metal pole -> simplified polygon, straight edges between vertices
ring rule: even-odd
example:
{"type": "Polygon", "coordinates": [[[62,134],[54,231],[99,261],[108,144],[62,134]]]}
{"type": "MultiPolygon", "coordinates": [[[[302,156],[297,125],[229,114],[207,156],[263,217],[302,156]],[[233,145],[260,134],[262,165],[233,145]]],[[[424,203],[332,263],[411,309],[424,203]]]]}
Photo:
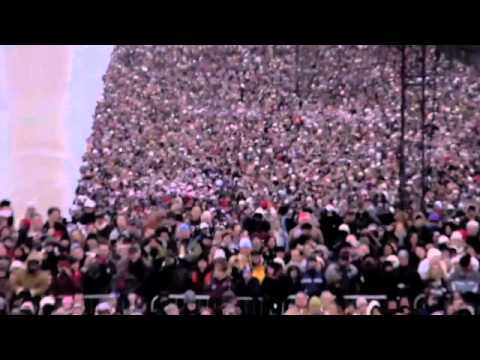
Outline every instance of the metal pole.
{"type": "Polygon", "coordinates": [[[406,82],[405,84],[406,76],[406,46],[402,44],[401,49],[401,71],[400,75],[401,79],[401,102],[400,106],[401,124],[401,128],[399,150],[399,190],[398,188],[399,195],[400,209],[405,210],[405,188],[406,184],[405,173],[405,112],[406,104],[406,82]]]}
{"type": "Polygon", "coordinates": [[[421,198],[421,208],[424,213],[425,211],[425,198],[427,189],[426,188],[426,172],[425,149],[425,133],[426,129],[425,127],[426,113],[425,109],[426,97],[426,90],[425,86],[426,78],[426,44],[420,47],[422,52],[421,75],[422,80],[421,87],[422,94],[421,97],[421,185],[422,189],[421,198]]]}

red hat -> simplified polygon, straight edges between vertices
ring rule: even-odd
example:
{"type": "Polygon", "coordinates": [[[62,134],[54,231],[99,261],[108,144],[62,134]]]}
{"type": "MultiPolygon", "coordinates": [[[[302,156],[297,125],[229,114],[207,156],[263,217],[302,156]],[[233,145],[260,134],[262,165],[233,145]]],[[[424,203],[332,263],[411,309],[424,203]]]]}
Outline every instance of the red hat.
{"type": "Polygon", "coordinates": [[[263,200],[261,200],[260,205],[261,208],[265,210],[270,208],[272,205],[270,201],[265,199],[263,200]]]}
{"type": "Polygon", "coordinates": [[[307,212],[300,212],[299,215],[298,219],[301,224],[310,222],[311,220],[311,214],[307,212]]]}

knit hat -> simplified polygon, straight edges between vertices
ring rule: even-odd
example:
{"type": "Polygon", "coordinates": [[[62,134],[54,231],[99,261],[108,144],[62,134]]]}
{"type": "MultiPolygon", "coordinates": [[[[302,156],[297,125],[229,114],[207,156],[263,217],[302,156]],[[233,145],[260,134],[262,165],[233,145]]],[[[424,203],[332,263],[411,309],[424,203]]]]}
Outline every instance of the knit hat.
{"type": "Polygon", "coordinates": [[[385,258],[385,261],[390,262],[392,264],[393,268],[398,268],[400,264],[398,257],[395,255],[390,255],[385,258]]]}
{"type": "Polygon", "coordinates": [[[24,269],[25,268],[25,264],[21,261],[19,260],[15,260],[11,263],[10,267],[10,271],[12,271],[20,269],[24,269]]]}
{"type": "Polygon", "coordinates": [[[452,241],[460,241],[464,240],[462,233],[459,231],[455,231],[451,234],[450,239],[452,241]]]}
{"type": "Polygon", "coordinates": [[[367,315],[372,315],[372,313],[375,308],[379,308],[381,307],[379,302],[377,300],[373,300],[368,304],[367,309],[366,311],[367,315]]]}
{"type": "Polygon", "coordinates": [[[112,314],[112,306],[107,302],[102,302],[96,306],[95,311],[96,314],[101,313],[107,313],[112,314]]]}
{"type": "Polygon", "coordinates": [[[298,217],[298,221],[300,224],[309,223],[311,220],[311,214],[307,212],[300,212],[298,217]]]}
{"type": "Polygon", "coordinates": [[[205,229],[209,229],[210,226],[205,222],[201,222],[203,223],[200,223],[199,227],[201,230],[205,229]]]}
{"type": "Polygon", "coordinates": [[[251,240],[247,237],[242,237],[239,242],[239,248],[242,249],[252,249],[252,245],[251,240]]]}
{"type": "Polygon", "coordinates": [[[441,251],[436,248],[432,248],[428,250],[427,255],[427,259],[431,260],[432,259],[436,257],[441,257],[442,254],[441,251]]]}
{"type": "Polygon", "coordinates": [[[441,235],[438,239],[437,241],[439,245],[443,244],[447,244],[450,240],[447,236],[443,235],[441,235]]]}
{"type": "Polygon", "coordinates": [[[216,249],[213,257],[214,260],[219,259],[219,258],[226,259],[226,255],[223,249],[216,249]]]}
{"type": "Polygon", "coordinates": [[[92,199],[87,199],[84,203],[84,207],[87,208],[95,208],[96,206],[96,205],[95,201],[91,200],[92,199]]]}
{"type": "Polygon", "coordinates": [[[44,306],[49,305],[54,306],[56,302],[54,297],[50,295],[48,296],[46,296],[41,299],[39,305],[41,310],[44,306]]]}
{"type": "Polygon", "coordinates": [[[350,234],[350,229],[348,225],[346,224],[341,224],[338,229],[340,231],[346,232],[346,233],[350,234]]]}
{"type": "Polygon", "coordinates": [[[43,261],[43,257],[41,253],[37,251],[32,251],[28,257],[27,260],[27,262],[32,261],[36,261],[41,262],[43,261]]]}
{"type": "Polygon", "coordinates": [[[191,290],[187,290],[184,295],[184,303],[186,304],[195,303],[196,301],[196,296],[195,292],[191,290]]]}

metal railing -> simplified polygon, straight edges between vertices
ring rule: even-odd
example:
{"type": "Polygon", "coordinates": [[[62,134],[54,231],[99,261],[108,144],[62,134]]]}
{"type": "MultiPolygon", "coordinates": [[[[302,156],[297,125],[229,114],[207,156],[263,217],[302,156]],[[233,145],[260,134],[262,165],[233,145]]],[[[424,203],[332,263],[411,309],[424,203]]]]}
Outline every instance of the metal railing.
{"type": "MultiPolygon", "coordinates": [[[[250,297],[237,297],[236,299],[240,308],[242,311],[242,315],[260,315],[264,314],[264,300],[260,297],[256,298],[250,297]]],[[[364,298],[369,301],[371,300],[386,301],[388,297],[385,295],[345,295],[343,298],[347,301],[355,301],[359,298],[364,298]]],[[[199,307],[205,307],[210,305],[210,295],[196,295],[195,300],[199,307]]],[[[178,306],[183,304],[184,298],[184,294],[168,294],[168,299],[174,302],[178,306]]],[[[281,313],[285,313],[290,305],[295,301],[295,295],[291,295],[281,305],[281,313]]],[[[152,300],[150,304],[150,312],[155,314],[158,310],[158,302],[161,298],[161,296],[157,295],[152,300]]]]}

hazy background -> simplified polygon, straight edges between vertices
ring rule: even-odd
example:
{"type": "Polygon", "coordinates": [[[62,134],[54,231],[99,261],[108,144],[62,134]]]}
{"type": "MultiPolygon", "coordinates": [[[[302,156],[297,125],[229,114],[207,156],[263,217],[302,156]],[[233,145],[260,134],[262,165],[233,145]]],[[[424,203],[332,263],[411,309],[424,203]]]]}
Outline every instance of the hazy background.
{"type": "Polygon", "coordinates": [[[94,45],[66,46],[0,46],[0,198],[8,198],[13,200],[17,216],[22,216],[27,203],[33,203],[43,213],[49,206],[58,205],[66,214],[72,201],[82,157],[86,147],[86,139],[90,134],[95,106],[102,93],[103,87],[102,77],[107,68],[113,45],[94,45]]]}

